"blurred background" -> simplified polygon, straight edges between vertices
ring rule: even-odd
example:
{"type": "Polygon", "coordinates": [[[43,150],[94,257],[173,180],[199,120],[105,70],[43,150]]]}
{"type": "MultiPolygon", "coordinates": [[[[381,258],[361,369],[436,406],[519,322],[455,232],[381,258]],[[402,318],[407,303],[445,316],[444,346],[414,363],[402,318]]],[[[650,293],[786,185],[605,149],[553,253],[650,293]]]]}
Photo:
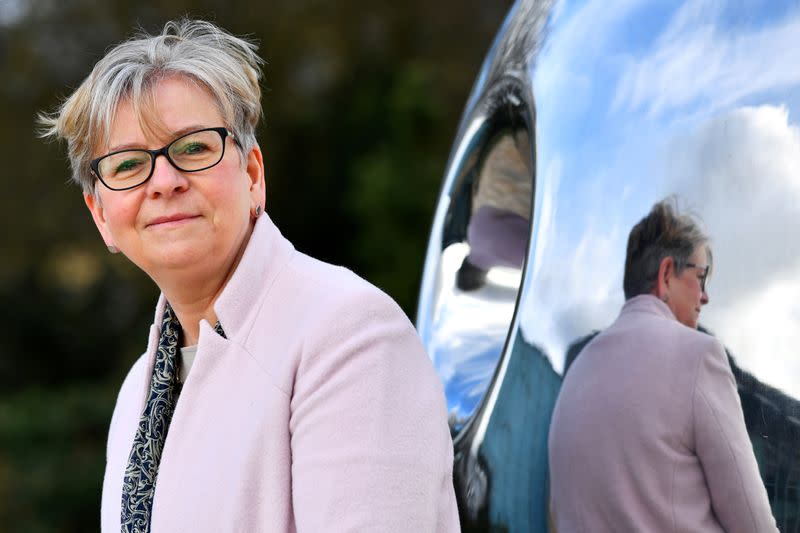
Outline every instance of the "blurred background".
{"type": "Polygon", "coordinates": [[[267,212],[299,250],[329,262],[347,266],[393,296],[413,320],[428,233],[450,145],[473,80],[511,1],[454,0],[393,2],[288,0],[233,2],[229,0],[0,0],[0,149],[4,163],[0,201],[0,311],[5,334],[0,337],[0,531],[88,531],[97,530],[106,434],[118,388],[131,363],[144,350],[157,294],[154,284],[121,256],[108,254],[83,204],[79,188],[69,183],[65,146],[36,139],[35,113],[50,110],[82,81],[103,52],[139,27],[157,33],[166,20],[186,14],[214,21],[231,32],[256,39],[267,62],[263,86],[265,119],[258,132],[267,167],[267,212]]]}

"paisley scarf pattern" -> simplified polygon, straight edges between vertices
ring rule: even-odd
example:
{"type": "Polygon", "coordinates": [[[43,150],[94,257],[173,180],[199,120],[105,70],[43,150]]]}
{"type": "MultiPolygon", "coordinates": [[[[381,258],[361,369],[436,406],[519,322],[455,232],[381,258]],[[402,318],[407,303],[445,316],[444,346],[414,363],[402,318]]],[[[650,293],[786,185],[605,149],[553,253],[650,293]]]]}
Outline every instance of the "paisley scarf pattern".
{"type": "MultiPolygon", "coordinates": [[[[125,471],[122,494],[121,532],[126,533],[148,533],[150,529],[152,506],[157,474],[164,445],[181,386],[177,380],[177,357],[181,332],[181,326],[171,307],[167,302],[161,324],[161,333],[155,359],[149,394],[137,429],[127,467],[125,471]]],[[[225,339],[225,333],[218,321],[213,329],[225,339]]]]}

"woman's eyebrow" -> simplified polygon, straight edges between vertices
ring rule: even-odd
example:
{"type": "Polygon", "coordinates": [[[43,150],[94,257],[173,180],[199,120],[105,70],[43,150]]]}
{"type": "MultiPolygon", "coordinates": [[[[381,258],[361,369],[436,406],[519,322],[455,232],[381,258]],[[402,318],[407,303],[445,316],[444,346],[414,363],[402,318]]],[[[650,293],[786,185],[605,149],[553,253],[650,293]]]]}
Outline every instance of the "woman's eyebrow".
{"type": "Polygon", "coordinates": [[[186,134],[191,132],[206,129],[210,127],[206,125],[195,124],[180,129],[172,132],[173,140],[186,134]]]}
{"type": "MultiPolygon", "coordinates": [[[[208,128],[209,126],[194,124],[170,132],[170,139],[169,143],[186,134],[191,132],[208,128]]],[[[108,150],[109,153],[130,149],[143,149],[143,143],[134,143],[126,143],[112,146],[108,150]]]]}
{"type": "Polygon", "coordinates": [[[134,149],[141,148],[141,145],[137,143],[124,143],[126,144],[115,145],[108,148],[108,153],[111,153],[123,150],[130,149],[134,149]]]}

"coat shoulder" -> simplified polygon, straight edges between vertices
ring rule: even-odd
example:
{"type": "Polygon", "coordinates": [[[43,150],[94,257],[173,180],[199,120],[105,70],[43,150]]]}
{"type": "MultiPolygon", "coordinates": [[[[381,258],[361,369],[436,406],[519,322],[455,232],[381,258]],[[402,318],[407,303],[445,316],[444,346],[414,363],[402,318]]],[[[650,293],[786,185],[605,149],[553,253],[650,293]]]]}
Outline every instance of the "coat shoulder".
{"type": "Polygon", "coordinates": [[[273,296],[288,313],[297,317],[298,321],[307,327],[312,327],[327,324],[338,324],[340,328],[378,318],[399,320],[407,326],[412,327],[407,317],[391,297],[347,268],[332,265],[297,252],[278,282],[278,290],[273,296]]]}

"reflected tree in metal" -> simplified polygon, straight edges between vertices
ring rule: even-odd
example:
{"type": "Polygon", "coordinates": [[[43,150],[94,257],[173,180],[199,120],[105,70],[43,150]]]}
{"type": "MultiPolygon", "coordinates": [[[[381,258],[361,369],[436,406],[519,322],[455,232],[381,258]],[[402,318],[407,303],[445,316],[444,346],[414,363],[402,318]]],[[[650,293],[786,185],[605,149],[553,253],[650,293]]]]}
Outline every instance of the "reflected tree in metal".
{"type": "Polygon", "coordinates": [[[463,530],[547,531],[547,431],[563,374],[587,342],[615,319],[623,303],[622,278],[628,230],[659,200],[671,194],[703,220],[713,241],[716,268],[709,281],[710,304],[704,308],[700,328],[718,337],[729,353],[749,433],[780,531],[800,531],[800,356],[800,198],[800,72],[795,42],[800,36],[800,5],[790,1],[728,1],[640,2],[627,0],[519,1],[512,7],[484,63],[468,101],[450,156],[428,248],[418,311],[418,328],[445,387],[455,448],[454,474],[463,530]]]}

